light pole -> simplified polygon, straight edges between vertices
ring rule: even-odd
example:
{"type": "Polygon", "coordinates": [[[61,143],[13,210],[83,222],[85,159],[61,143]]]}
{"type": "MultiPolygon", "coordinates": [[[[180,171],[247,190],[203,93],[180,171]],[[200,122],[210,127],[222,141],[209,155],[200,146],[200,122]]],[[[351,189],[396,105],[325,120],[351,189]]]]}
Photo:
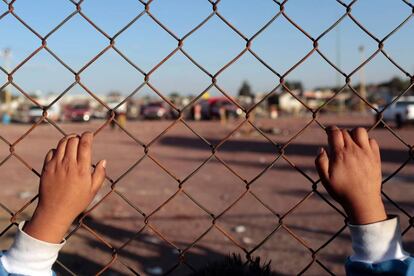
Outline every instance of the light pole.
{"type": "MultiPolygon", "coordinates": [[[[9,122],[11,114],[11,103],[12,97],[11,92],[9,88],[9,85],[7,85],[4,90],[4,96],[5,112],[3,115],[3,123],[7,124],[9,122]]],[[[3,57],[4,63],[3,68],[8,74],[9,72],[11,56],[11,50],[10,48],[6,48],[1,51],[0,52],[0,56],[3,57]]],[[[8,76],[6,76],[6,82],[8,82],[8,76]]]]}
{"type": "MultiPolygon", "coordinates": [[[[360,70],[360,80],[359,95],[365,100],[367,95],[366,90],[365,69],[364,65],[360,70]]],[[[361,57],[361,64],[364,62],[365,58],[365,53],[364,55],[365,49],[363,45],[362,44],[359,48],[359,50],[361,57]]],[[[364,101],[361,100],[359,106],[359,111],[361,112],[365,112],[366,110],[366,106],[364,102],[364,101]]]]}
{"type": "MultiPolygon", "coordinates": [[[[2,63],[4,64],[3,67],[6,72],[9,72],[11,55],[11,51],[10,48],[6,48],[1,51],[0,52],[0,57],[2,57],[4,62],[2,63]]],[[[10,112],[11,94],[8,84],[4,89],[4,103],[6,107],[6,111],[9,113],[10,112]]],[[[9,81],[8,78],[8,76],[6,76],[6,82],[9,81]]]]}

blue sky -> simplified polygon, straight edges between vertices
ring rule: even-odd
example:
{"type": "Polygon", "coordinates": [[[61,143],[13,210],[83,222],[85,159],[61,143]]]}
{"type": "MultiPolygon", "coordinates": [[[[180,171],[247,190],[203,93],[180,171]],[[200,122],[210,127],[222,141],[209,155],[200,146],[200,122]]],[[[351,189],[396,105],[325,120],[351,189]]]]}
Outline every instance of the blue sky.
{"type": "MultiPolygon", "coordinates": [[[[184,41],[184,49],[199,63],[213,74],[242,50],[246,43],[215,15],[207,24],[184,41]]],[[[282,74],[303,57],[312,47],[312,42],[296,29],[284,17],[280,17],[253,41],[252,49],[274,69],[282,74]]],[[[173,50],[177,45],[177,41],[157,25],[149,16],[145,15],[117,38],[116,46],[144,71],[148,71],[173,50]]],[[[76,71],[109,44],[108,39],[96,31],[80,16],[76,15],[48,39],[48,47],[76,71]]],[[[143,81],[143,76],[111,49],[81,74],[82,80],[94,93],[103,94],[116,89],[127,95],[143,81]]],[[[347,73],[351,72],[361,60],[357,47],[364,45],[366,58],[377,49],[377,43],[360,30],[350,19],[345,19],[339,26],[339,30],[334,29],[320,41],[320,50],[347,73]],[[336,58],[338,41],[340,46],[340,59],[336,58]]],[[[14,77],[16,82],[27,91],[61,92],[73,82],[73,75],[57,62],[43,49],[39,54],[17,71],[14,77]]],[[[180,53],[178,53],[151,75],[151,83],[166,95],[175,90],[187,94],[199,94],[212,81],[180,53]]],[[[154,0],[150,12],[179,37],[183,36],[212,12],[212,5],[206,0],[154,0]]],[[[399,0],[360,0],[353,8],[352,14],[374,34],[381,39],[411,14],[411,8],[399,0]]],[[[218,11],[247,37],[251,37],[278,12],[278,6],[271,0],[222,0],[218,6],[218,11]]],[[[345,9],[334,0],[290,0],[286,5],[286,13],[312,36],[317,37],[344,13],[345,9]]],[[[111,37],[143,10],[143,6],[138,0],[85,0],[81,10],[111,37]]],[[[277,85],[278,78],[248,53],[218,77],[218,84],[231,94],[236,94],[243,80],[248,80],[255,92],[267,92],[277,85]]],[[[40,34],[44,36],[75,9],[75,5],[67,0],[17,0],[14,5],[16,13],[40,34]]],[[[23,26],[10,14],[0,20],[0,49],[8,47],[13,51],[11,68],[40,46],[40,40],[23,26]]],[[[306,88],[337,84],[337,73],[316,52],[310,59],[289,75],[287,79],[302,81],[306,88]]],[[[405,69],[414,75],[414,59],[411,54],[414,44],[414,18],[385,43],[385,50],[405,69]]],[[[364,68],[368,82],[377,82],[396,76],[404,76],[384,56],[380,55],[364,68]]],[[[0,14],[7,10],[7,5],[0,2],[0,14]]],[[[354,83],[359,83],[359,75],[354,75],[354,83]]],[[[152,93],[146,87],[141,93],[152,93]]],[[[2,79],[6,76],[0,72],[2,79]]],[[[81,89],[75,86],[74,91],[81,89]]]]}

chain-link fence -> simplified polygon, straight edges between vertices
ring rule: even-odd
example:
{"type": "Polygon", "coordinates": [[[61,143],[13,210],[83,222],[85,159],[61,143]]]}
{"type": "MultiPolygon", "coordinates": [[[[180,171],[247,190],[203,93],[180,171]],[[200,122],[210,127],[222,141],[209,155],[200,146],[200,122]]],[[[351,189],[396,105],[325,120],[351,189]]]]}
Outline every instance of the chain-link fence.
{"type": "MultiPolygon", "coordinates": [[[[6,17],[14,17],[23,26],[38,38],[40,46],[12,69],[0,68],[2,72],[8,76],[7,82],[1,85],[0,90],[10,86],[43,110],[43,115],[22,136],[10,141],[4,133],[0,133],[0,139],[11,151],[0,161],[0,170],[12,159],[17,160],[29,171],[39,177],[40,171],[31,164],[16,150],[23,141],[30,140],[30,134],[45,122],[54,127],[63,136],[68,134],[60,124],[49,117],[47,112],[76,85],[80,86],[110,114],[107,120],[94,131],[96,138],[112,123],[118,126],[136,145],[141,151],[141,157],[137,160],[118,177],[107,176],[110,188],[89,211],[83,214],[67,238],[69,248],[72,236],[84,230],[92,237],[95,243],[94,247],[103,248],[110,253],[110,261],[97,262],[96,273],[101,274],[108,272],[115,263],[131,274],[140,274],[124,260],[123,255],[130,244],[139,239],[148,230],[169,248],[175,250],[174,262],[166,271],[152,271],[153,275],[175,273],[183,266],[191,270],[195,269],[187,255],[206,236],[212,231],[217,231],[246,257],[246,261],[251,261],[259,250],[277,233],[284,231],[297,242],[297,246],[306,249],[304,254],[310,257],[305,266],[298,268],[299,275],[308,272],[311,267],[318,266],[329,274],[335,274],[319,257],[321,252],[338,238],[346,228],[346,216],[324,193],[319,181],[306,170],[297,165],[286,153],[292,143],[312,125],[317,125],[324,131],[325,125],[320,119],[320,112],[346,90],[351,90],[368,108],[376,113],[378,120],[368,128],[384,127],[387,131],[405,145],[406,155],[405,161],[392,173],[383,180],[384,184],[398,174],[413,158],[413,147],[382,119],[383,112],[414,86],[414,78],[408,71],[398,64],[384,48],[388,40],[413,18],[414,5],[406,0],[399,0],[405,5],[409,15],[405,18],[401,18],[401,23],[384,37],[377,37],[358,20],[352,13],[353,6],[360,1],[333,1],[343,9],[343,15],[333,24],[317,36],[313,36],[305,31],[305,26],[301,26],[294,21],[285,10],[285,6],[289,1],[272,1],[275,12],[273,17],[250,37],[246,36],[223,15],[220,10],[221,1],[206,0],[211,6],[211,13],[204,18],[200,18],[200,23],[187,33],[180,37],[151,12],[151,7],[156,0],[138,0],[142,6],[138,15],[112,36],[100,28],[82,9],[84,1],[70,0],[74,11],[44,36],[40,34],[19,16],[19,12],[14,8],[16,1],[2,0],[8,8],[0,17],[0,22],[6,17]],[[125,62],[130,64],[142,78],[142,83],[130,94],[113,108],[82,81],[83,72],[97,61],[110,49],[116,52],[125,62]],[[151,69],[146,72],[117,47],[117,39],[144,15],[148,16],[171,37],[176,41],[176,48],[151,69]],[[149,88],[171,107],[178,116],[160,130],[160,134],[145,143],[132,131],[117,121],[116,110],[142,90],[145,87],[149,88]],[[42,105],[15,81],[14,76],[23,66],[41,51],[46,51],[73,75],[73,83],[51,102],[46,107],[42,105]],[[252,48],[257,38],[276,21],[283,17],[308,39],[313,48],[285,72],[280,72],[276,70],[252,48]],[[227,28],[244,41],[244,47],[237,55],[215,72],[211,72],[186,51],[186,40],[209,22],[213,18],[221,20],[227,28]],[[239,102],[217,83],[223,73],[248,52],[272,73],[278,85],[259,101],[247,107],[239,102]],[[312,116],[311,120],[284,143],[278,143],[262,128],[258,127],[252,115],[256,108],[274,94],[281,92],[291,94],[312,116]],[[108,40],[106,47],[90,60],[79,70],[73,70],[48,44],[48,40],[75,16],[79,16],[108,40]],[[210,84],[184,107],[178,107],[161,91],[152,82],[152,75],[177,53],[181,53],[211,80],[210,84]],[[286,80],[293,71],[313,55],[318,55],[330,66],[344,78],[343,85],[323,104],[316,108],[309,107],[306,102],[286,85],[286,80]],[[410,79],[410,85],[382,109],[373,105],[355,89],[351,82],[362,68],[379,55],[383,55],[404,75],[410,79]],[[214,143],[204,137],[184,116],[207,92],[215,88],[243,112],[242,118],[223,139],[216,139],[214,143]],[[377,50],[364,60],[350,72],[343,72],[335,62],[329,59],[319,47],[320,40],[329,34],[346,18],[349,19],[378,45],[377,50]],[[161,162],[152,150],[153,146],[179,124],[183,126],[198,138],[199,142],[209,148],[209,155],[184,177],[177,177],[165,162],[161,162]],[[246,126],[255,130],[272,148],[273,159],[258,173],[248,181],[219,155],[222,148],[234,135],[246,126]],[[244,185],[244,190],[220,212],[213,212],[188,191],[187,185],[208,163],[214,161],[234,176],[244,185]],[[129,192],[119,187],[120,183],[143,161],[149,161],[168,175],[175,183],[174,190],[166,200],[148,212],[129,199],[129,192]],[[283,214],[277,211],[255,191],[254,185],[276,165],[279,160],[285,160],[292,170],[301,175],[308,181],[307,191],[300,200],[291,206],[287,206],[283,214]],[[316,247],[311,245],[286,223],[288,217],[307,202],[312,197],[317,197],[343,220],[342,226],[320,245],[316,247]],[[159,230],[152,220],[165,206],[175,201],[179,197],[187,198],[186,204],[194,206],[200,210],[209,218],[207,227],[190,243],[184,245],[175,243],[168,234],[159,230]],[[267,219],[267,224],[272,230],[268,233],[262,232],[259,240],[249,247],[239,241],[233,232],[220,225],[220,221],[241,201],[248,196],[271,214],[267,219]],[[132,236],[116,245],[112,244],[98,228],[99,224],[89,222],[88,217],[114,197],[118,197],[136,212],[135,220],[140,222],[132,236]]],[[[37,197],[32,198],[17,211],[12,210],[5,201],[0,206],[8,215],[10,219],[8,226],[3,229],[0,235],[4,237],[17,226],[22,214],[36,201],[37,197]]],[[[401,219],[409,222],[403,234],[407,233],[413,225],[412,217],[406,209],[383,191],[383,197],[405,215],[401,219]]],[[[58,266],[62,271],[71,274],[77,274],[59,258],[58,266]]],[[[211,172],[211,181],[221,176],[211,172]]],[[[273,262],[274,267],[279,266],[278,262],[273,262]]],[[[8,188],[2,182],[3,190],[8,188]]],[[[297,260],[284,260],[293,263],[297,260]]],[[[191,6],[184,7],[191,10],[191,6]]]]}

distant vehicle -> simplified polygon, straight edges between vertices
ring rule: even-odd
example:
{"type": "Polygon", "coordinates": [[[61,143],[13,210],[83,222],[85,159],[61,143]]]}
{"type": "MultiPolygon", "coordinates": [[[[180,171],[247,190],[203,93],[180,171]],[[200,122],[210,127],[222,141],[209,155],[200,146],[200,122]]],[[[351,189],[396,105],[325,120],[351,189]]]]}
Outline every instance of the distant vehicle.
{"type": "Polygon", "coordinates": [[[65,107],[64,112],[64,121],[82,122],[86,122],[90,121],[92,113],[92,110],[89,104],[90,103],[79,103],[75,104],[69,104],[65,107]]]}
{"type": "Polygon", "coordinates": [[[20,105],[13,114],[12,117],[12,121],[19,123],[28,124],[36,122],[41,117],[42,117],[43,112],[43,108],[33,105],[29,105],[25,104],[27,105],[20,105]]]}
{"type": "MultiPolygon", "coordinates": [[[[404,97],[400,98],[397,102],[393,104],[383,111],[383,119],[385,122],[390,121],[394,121],[398,129],[399,128],[400,128],[405,124],[412,122],[414,122],[414,96],[409,96],[411,97],[404,97]]],[[[379,117],[377,114],[377,119],[378,121],[379,117]]]]}
{"type": "Polygon", "coordinates": [[[37,121],[42,117],[43,113],[43,109],[41,107],[37,106],[32,106],[29,108],[28,115],[28,121],[29,123],[33,123],[37,121]]]}
{"type": "Polygon", "coordinates": [[[61,109],[60,104],[57,103],[53,105],[47,110],[47,118],[52,120],[53,121],[57,122],[61,121],[62,117],[61,113],[61,109]]]}
{"type": "Polygon", "coordinates": [[[242,113],[242,110],[231,102],[228,98],[224,97],[216,97],[214,98],[208,99],[209,109],[208,119],[219,119],[220,117],[220,109],[224,109],[225,114],[227,118],[235,118],[239,117],[242,113]]]}
{"type": "Polygon", "coordinates": [[[171,117],[171,113],[169,109],[170,108],[167,108],[163,102],[153,102],[143,106],[141,109],[141,113],[144,119],[167,119],[171,117]]]}
{"type": "MultiPolygon", "coordinates": [[[[43,108],[38,106],[25,104],[24,105],[20,105],[16,110],[12,116],[12,121],[22,123],[34,123],[38,121],[43,115],[43,108]]],[[[48,115],[47,118],[52,120],[56,122],[60,121],[61,118],[60,113],[60,107],[57,106],[59,105],[52,105],[47,111],[48,115]]]]}
{"type": "Polygon", "coordinates": [[[126,110],[126,114],[128,119],[130,120],[134,120],[139,118],[140,114],[140,108],[139,104],[132,102],[128,102],[128,104],[126,110]]]}
{"type": "Polygon", "coordinates": [[[106,119],[108,115],[108,111],[105,107],[100,105],[100,106],[94,109],[93,109],[91,117],[95,119],[106,119]]]}
{"type": "Polygon", "coordinates": [[[128,105],[126,102],[122,104],[121,105],[121,101],[112,100],[107,102],[107,106],[112,109],[115,109],[116,114],[120,114],[122,113],[126,114],[127,113],[127,109],[128,105]]]}

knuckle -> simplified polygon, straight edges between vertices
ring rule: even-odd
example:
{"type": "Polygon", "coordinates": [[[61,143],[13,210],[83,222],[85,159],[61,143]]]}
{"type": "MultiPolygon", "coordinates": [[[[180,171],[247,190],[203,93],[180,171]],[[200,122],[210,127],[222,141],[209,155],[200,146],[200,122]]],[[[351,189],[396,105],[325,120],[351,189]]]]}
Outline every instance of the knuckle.
{"type": "Polygon", "coordinates": [[[89,148],[91,144],[89,140],[85,139],[81,139],[79,145],[80,147],[85,149],[89,148]]]}
{"type": "Polygon", "coordinates": [[[344,158],[344,152],[342,148],[336,147],[333,150],[334,156],[336,160],[343,160],[344,158]]]}
{"type": "Polygon", "coordinates": [[[78,172],[82,175],[86,175],[90,174],[91,170],[89,166],[87,165],[83,166],[79,166],[78,168],[78,172]]]}
{"type": "Polygon", "coordinates": [[[60,165],[60,169],[64,171],[70,171],[72,168],[73,164],[72,160],[68,159],[69,158],[64,158],[61,163],[60,165]]]}

